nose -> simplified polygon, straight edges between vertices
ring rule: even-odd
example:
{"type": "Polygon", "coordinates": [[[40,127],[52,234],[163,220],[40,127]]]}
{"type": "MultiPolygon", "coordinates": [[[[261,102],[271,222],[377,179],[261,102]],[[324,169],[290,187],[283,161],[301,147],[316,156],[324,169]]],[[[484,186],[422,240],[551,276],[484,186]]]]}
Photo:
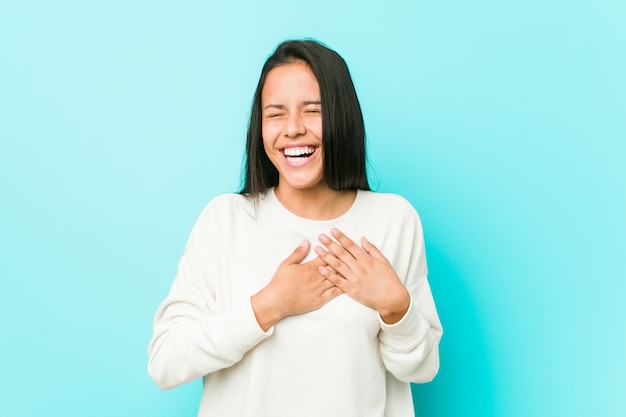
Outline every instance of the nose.
{"type": "Polygon", "coordinates": [[[293,114],[288,117],[287,122],[285,128],[285,136],[293,138],[302,135],[306,133],[306,128],[300,115],[298,114],[293,114]]]}

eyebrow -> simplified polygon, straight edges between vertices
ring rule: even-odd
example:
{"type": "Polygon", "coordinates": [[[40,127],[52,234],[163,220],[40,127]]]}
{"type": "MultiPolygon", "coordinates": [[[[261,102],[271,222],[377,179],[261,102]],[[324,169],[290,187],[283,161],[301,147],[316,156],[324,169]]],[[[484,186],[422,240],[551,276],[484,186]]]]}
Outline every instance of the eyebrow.
{"type": "MultiPolygon", "coordinates": [[[[267,110],[269,108],[284,109],[285,107],[284,105],[278,104],[267,104],[263,109],[263,110],[267,110]]],[[[317,100],[319,101],[305,101],[301,103],[304,105],[321,105],[321,101],[317,100]]]]}

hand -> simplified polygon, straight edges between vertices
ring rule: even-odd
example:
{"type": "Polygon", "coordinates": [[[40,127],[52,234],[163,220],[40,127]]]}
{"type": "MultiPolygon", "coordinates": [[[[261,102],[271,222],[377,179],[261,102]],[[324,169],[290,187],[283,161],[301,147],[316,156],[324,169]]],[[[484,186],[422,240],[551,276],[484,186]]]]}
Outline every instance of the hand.
{"type": "Polygon", "coordinates": [[[288,316],[309,312],[321,307],[334,298],[343,293],[341,289],[321,275],[318,268],[326,264],[319,257],[305,263],[301,263],[310,251],[310,243],[305,240],[298,248],[281,263],[267,286],[251,297],[252,306],[259,324],[264,331],[268,329],[281,319],[288,316]]]}
{"type": "Polygon", "coordinates": [[[319,246],[315,247],[315,252],[328,265],[318,265],[318,271],[327,279],[356,301],[377,310],[384,322],[391,324],[400,320],[408,309],[410,302],[409,293],[399,279],[390,263],[379,250],[364,237],[361,238],[361,248],[354,242],[337,229],[332,229],[331,234],[337,240],[333,240],[326,235],[322,234],[319,239],[326,249],[319,246]]]}

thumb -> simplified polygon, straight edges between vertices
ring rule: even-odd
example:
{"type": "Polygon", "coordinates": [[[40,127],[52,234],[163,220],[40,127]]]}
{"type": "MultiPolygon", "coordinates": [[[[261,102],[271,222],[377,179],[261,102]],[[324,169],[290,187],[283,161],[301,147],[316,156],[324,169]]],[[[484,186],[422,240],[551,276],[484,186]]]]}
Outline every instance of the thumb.
{"type": "Polygon", "coordinates": [[[308,240],[304,240],[283,262],[285,264],[298,264],[306,257],[310,250],[310,244],[308,240]]]}
{"type": "Polygon", "coordinates": [[[383,254],[379,251],[377,247],[370,242],[364,237],[362,237],[361,240],[361,245],[364,251],[374,258],[382,261],[388,263],[388,261],[383,254]]]}

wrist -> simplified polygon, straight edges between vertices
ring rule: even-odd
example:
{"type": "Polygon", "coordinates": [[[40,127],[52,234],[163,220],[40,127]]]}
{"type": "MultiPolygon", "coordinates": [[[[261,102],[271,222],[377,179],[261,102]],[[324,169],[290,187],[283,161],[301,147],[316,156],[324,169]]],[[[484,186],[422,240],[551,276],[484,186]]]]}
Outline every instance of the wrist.
{"type": "Polygon", "coordinates": [[[272,298],[265,288],[250,297],[250,300],[257,322],[264,332],[266,331],[285,316],[281,311],[277,304],[272,301],[272,298]]]}
{"type": "Polygon", "coordinates": [[[407,312],[410,306],[411,299],[409,294],[405,288],[402,294],[401,294],[387,305],[382,307],[377,310],[379,315],[384,323],[389,324],[395,324],[403,318],[407,312]]]}

